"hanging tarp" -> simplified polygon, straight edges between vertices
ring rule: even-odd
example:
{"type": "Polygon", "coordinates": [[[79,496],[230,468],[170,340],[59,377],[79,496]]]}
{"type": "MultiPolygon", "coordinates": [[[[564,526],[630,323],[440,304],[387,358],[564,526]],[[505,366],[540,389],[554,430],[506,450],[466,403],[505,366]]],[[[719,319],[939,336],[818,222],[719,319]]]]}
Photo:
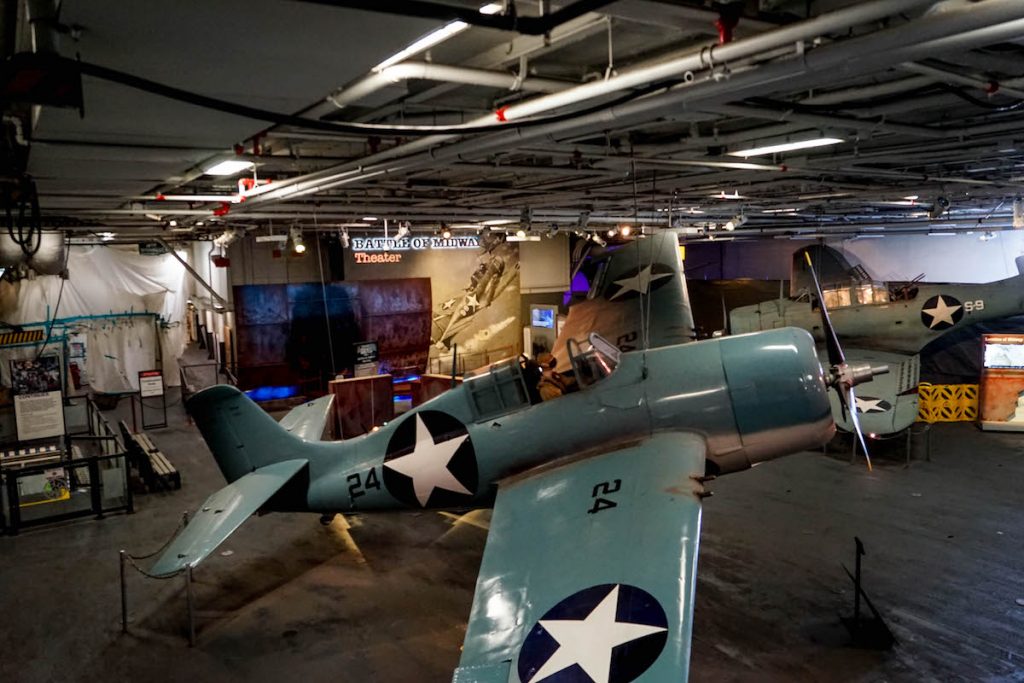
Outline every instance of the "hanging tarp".
{"type": "MultiPolygon", "coordinates": [[[[10,324],[24,325],[83,316],[109,316],[127,312],[156,314],[161,318],[160,344],[163,354],[163,366],[166,386],[175,386],[180,384],[176,360],[184,350],[185,336],[183,332],[187,296],[185,268],[170,254],[156,256],[140,255],[135,249],[100,246],[72,246],[68,254],[68,279],[61,294],[61,279],[57,276],[39,276],[14,283],[0,282],[0,320],[10,324]],[[59,296],[60,304],[55,313],[59,296]]],[[[129,378],[135,378],[136,360],[127,359],[105,370],[90,362],[90,374],[100,378],[101,386],[120,385],[120,372],[125,372],[129,378]]],[[[155,369],[154,343],[144,358],[150,365],[139,369],[155,369]]],[[[154,326],[151,318],[140,318],[130,329],[154,326]]],[[[110,340],[111,344],[126,353],[136,346],[119,346],[121,341],[110,340]]],[[[121,388],[109,391],[124,391],[129,389],[121,388]]]]}

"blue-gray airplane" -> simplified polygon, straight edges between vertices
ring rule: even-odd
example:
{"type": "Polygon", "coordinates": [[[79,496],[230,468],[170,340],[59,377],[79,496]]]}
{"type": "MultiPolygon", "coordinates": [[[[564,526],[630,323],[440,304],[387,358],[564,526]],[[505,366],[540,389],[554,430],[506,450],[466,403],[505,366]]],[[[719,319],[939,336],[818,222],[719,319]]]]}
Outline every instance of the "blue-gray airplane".
{"type": "Polygon", "coordinates": [[[541,401],[531,387],[537,370],[524,359],[504,360],[466,376],[463,383],[368,434],[342,443],[315,441],[327,413],[324,399],[300,408],[281,425],[235,388],[219,385],[196,394],[187,406],[229,484],[209,498],[150,570],[168,576],[199,563],[247,518],[257,511],[308,511],[323,514],[401,510],[494,508],[459,666],[454,683],[677,682],[687,680],[702,504],[707,479],[827,442],[835,432],[827,393],[830,385],[846,395],[880,369],[846,365],[837,346],[830,367],[822,369],[811,334],[796,327],[695,342],[675,235],[664,233],[632,242],[609,255],[589,300],[570,310],[567,333],[591,322],[589,334],[562,342],[569,370],[560,380],[564,393],[541,401]]]}
{"type": "MultiPolygon", "coordinates": [[[[734,334],[792,326],[808,330],[820,341],[825,339],[818,307],[822,299],[830,313],[834,328],[851,361],[888,365],[891,373],[873,382],[869,392],[857,397],[855,413],[848,413],[833,395],[834,415],[839,428],[854,431],[852,418],[858,417],[864,432],[880,436],[899,432],[910,426],[918,416],[919,352],[929,343],[949,332],[974,324],[1024,313],[1024,275],[1019,275],[985,284],[953,283],[886,283],[867,280],[849,281],[824,286],[819,297],[812,287],[795,299],[779,299],[733,309],[729,314],[729,327],[734,334]]],[[[1024,274],[1024,256],[1017,259],[1018,270],[1024,274]]]]}

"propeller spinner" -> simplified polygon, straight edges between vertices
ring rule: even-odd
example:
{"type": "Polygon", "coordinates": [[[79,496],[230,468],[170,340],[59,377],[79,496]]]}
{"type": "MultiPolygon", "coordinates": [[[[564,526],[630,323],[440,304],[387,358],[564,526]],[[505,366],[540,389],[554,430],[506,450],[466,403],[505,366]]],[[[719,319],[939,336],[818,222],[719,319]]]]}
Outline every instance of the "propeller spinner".
{"type": "Polygon", "coordinates": [[[804,254],[815,288],[821,314],[823,332],[825,339],[829,362],[829,385],[836,389],[843,412],[849,410],[854,429],[863,449],[868,469],[872,469],[871,459],[859,421],[856,406],[855,386],[872,380],[874,376],[889,373],[888,365],[873,365],[866,363],[851,364],[847,362],[831,321],[816,272],[811,262],[810,255],[806,252],[804,254]]]}

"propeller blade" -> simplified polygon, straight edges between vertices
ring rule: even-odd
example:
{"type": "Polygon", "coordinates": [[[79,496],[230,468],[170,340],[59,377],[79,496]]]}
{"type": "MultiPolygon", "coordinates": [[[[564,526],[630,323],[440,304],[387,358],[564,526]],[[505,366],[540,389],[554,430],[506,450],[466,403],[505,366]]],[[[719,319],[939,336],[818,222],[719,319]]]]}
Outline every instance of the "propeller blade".
{"type": "Polygon", "coordinates": [[[863,449],[868,471],[872,471],[872,465],[869,451],[859,421],[856,405],[856,397],[852,385],[848,390],[849,404],[851,419],[855,431],[863,449]]]}
{"type": "Polygon", "coordinates": [[[831,322],[816,272],[812,264],[809,253],[805,251],[804,255],[814,284],[821,314],[823,330],[830,364],[834,366],[845,364],[845,357],[831,322]]]}

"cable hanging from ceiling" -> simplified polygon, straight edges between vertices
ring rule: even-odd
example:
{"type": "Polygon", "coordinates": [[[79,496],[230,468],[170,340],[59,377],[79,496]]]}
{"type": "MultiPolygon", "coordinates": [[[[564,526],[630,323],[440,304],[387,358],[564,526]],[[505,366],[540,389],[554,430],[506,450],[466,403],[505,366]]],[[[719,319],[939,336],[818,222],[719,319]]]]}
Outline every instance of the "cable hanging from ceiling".
{"type": "Polygon", "coordinates": [[[626,103],[664,88],[664,84],[655,84],[629,92],[620,97],[583,108],[557,114],[525,118],[516,121],[491,124],[467,124],[424,126],[327,121],[280,113],[225,100],[171,86],[111,68],[59,56],[36,53],[22,57],[41,69],[74,69],[82,74],[196,106],[242,117],[283,125],[337,133],[374,135],[421,136],[456,134],[482,134],[521,129],[574,119],[626,103]]]}

